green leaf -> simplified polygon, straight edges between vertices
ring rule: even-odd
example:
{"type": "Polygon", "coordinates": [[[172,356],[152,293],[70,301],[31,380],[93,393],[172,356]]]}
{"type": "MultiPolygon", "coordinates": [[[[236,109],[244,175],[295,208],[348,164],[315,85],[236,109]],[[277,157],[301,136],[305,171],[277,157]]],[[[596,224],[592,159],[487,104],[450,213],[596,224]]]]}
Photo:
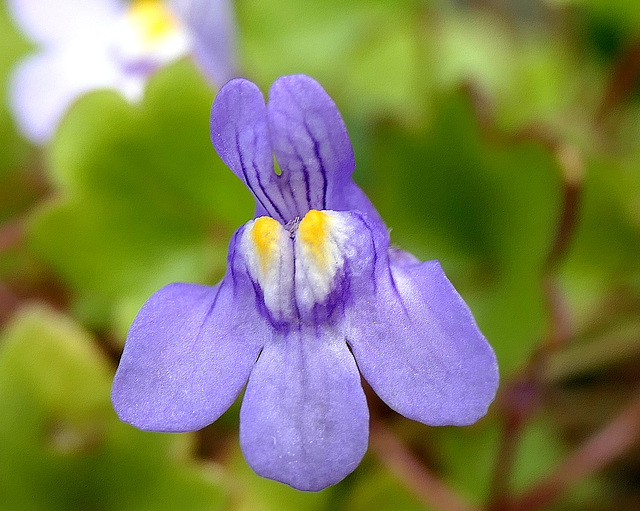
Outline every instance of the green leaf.
{"type": "Polygon", "coordinates": [[[567,6],[577,7],[588,12],[602,23],[603,22],[613,24],[627,32],[630,36],[640,34],[640,5],[638,2],[595,0],[547,0],[551,3],[567,6]]]}
{"type": "Polygon", "coordinates": [[[418,58],[419,47],[416,37],[417,14],[424,3],[414,0],[399,2],[371,1],[340,1],[252,0],[238,4],[245,67],[249,75],[266,90],[278,76],[296,73],[307,73],[322,82],[344,113],[370,114],[384,112],[393,115],[411,115],[421,100],[421,91],[413,86],[418,80],[422,70],[418,58]]]}
{"type": "MultiPolygon", "coordinates": [[[[422,33],[425,59],[424,66],[428,66],[432,87],[441,92],[470,83],[487,96],[487,105],[499,125],[506,129],[516,129],[544,122],[546,129],[553,133],[561,133],[580,147],[591,148],[590,122],[597,108],[606,81],[600,64],[592,55],[584,54],[575,55],[575,42],[567,32],[557,30],[553,23],[531,23],[523,13],[511,12],[511,16],[498,16],[485,9],[441,9],[431,12],[431,22],[422,33]]],[[[525,11],[525,6],[504,5],[505,11],[525,11]]]]}
{"type": "Polygon", "coordinates": [[[183,460],[191,438],[187,435],[167,435],[142,432],[119,421],[111,407],[109,396],[112,372],[111,367],[96,348],[91,336],[66,317],[40,307],[31,307],[22,311],[0,336],[0,400],[4,416],[0,423],[0,488],[4,508],[41,511],[78,509],[109,510],[214,510],[224,508],[225,493],[213,477],[183,460]]]}
{"type": "Polygon", "coordinates": [[[562,458],[565,449],[558,435],[560,430],[542,416],[534,420],[529,422],[520,439],[515,456],[515,464],[513,472],[512,487],[515,491],[523,491],[550,471],[562,458]]]}
{"type": "Polygon", "coordinates": [[[8,103],[11,94],[10,85],[13,70],[28,48],[27,43],[20,37],[3,5],[0,5],[0,33],[2,37],[2,44],[0,48],[0,137],[1,144],[0,155],[0,226],[14,215],[22,212],[38,195],[38,191],[34,185],[34,170],[25,168],[30,153],[28,144],[17,133],[8,103]]]}
{"type": "MultiPolygon", "coordinates": [[[[430,509],[422,504],[397,478],[392,475],[379,464],[369,466],[364,466],[359,469],[359,477],[353,481],[345,500],[344,511],[367,511],[375,509],[377,511],[424,511],[430,509]]],[[[362,465],[366,465],[366,458],[362,465]]]]}
{"type": "Polygon", "coordinates": [[[633,295],[628,282],[640,278],[640,211],[637,191],[640,187],[640,176],[637,171],[640,158],[637,154],[615,159],[602,156],[594,158],[588,167],[583,185],[582,199],[579,214],[579,223],[561,270],[562,282],[579,323],[595,320],[594,312],[608,296],[622,297],[628,292],[633,295]]]}
{"type": "Polygon", "coordinates": [[[432,442],[438,448],[438,463],[446,477],[447,482],[451,489],[460,493],[462,497],[469,501],[479,504],[486,501],[496,460],[496,455],[498,451],[500,430],[496,421],[488,417],[471,426],[462,428],[456,427],[446,427],[434,428],[430,431],[433,436],[432,442]]]}

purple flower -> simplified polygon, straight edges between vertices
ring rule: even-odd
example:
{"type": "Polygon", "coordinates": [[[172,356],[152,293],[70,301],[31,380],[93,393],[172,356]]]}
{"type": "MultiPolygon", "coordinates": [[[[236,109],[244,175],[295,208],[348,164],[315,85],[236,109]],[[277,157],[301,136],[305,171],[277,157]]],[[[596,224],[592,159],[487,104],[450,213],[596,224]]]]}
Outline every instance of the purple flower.
{"type": "Polygon", "coordinates": [[[415,257],[390,246],[388,231],[370,201],[351,179],[355,157],[339,110],[318,83],[304,75],[279,78],[271,88],[268,106],[256,85],[244,79],[231,80],[219,93],[212,107],[211,137],[218,154],[252,192],[258,205],[255,218],[238,229],[230,242],[227,274],[216,287],[178,283],[161,288],[144,305],[131,326],[111,395],[119,418],[147,431],[194,431],[216,421],[247,385],[240,413],[240,443],[248,463],[259,474],[304,490],[319,490],[339,481],[355,469],[367,449],[369,416],[360,374],[389,406],[406,417],[431,425],[468,425],[483,416],[494,397],[499,379],[495,355],[476,325],[469,310],[436,261],[420,263],[415,257]],[[282,173],[274,172],[274,154],[282,173]]]}
{"type": "Polygon", "coordinates": [[[141,101],[146,82],[152,73],[170,62],[191,53],[212,83],[222,84],[235,75],[235,28],[229,0],[135,0],[128,2],[121,0],[9,0],[8,5],[17,23],[40,47],[40,51],[24,60],[15,71],[12,82],[10,103],[19,127],[25,136],[35,143],[44,143],[51,137],[69,106],[81,95],[92,90],[104,88],[115,89],[131,102],[141,101]]]}

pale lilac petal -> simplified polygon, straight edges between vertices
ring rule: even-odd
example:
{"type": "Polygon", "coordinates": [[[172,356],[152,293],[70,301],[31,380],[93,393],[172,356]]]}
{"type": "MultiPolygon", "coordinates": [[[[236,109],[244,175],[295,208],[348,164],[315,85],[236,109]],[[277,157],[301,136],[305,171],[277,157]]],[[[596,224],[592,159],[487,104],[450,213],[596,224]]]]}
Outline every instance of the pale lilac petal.
{"type": "Polygon", "coordinates": [[[212,106],[211,121],[211,136],[212,142],[219,156],[248,187],[254,195],[259,206],[271,216],[284,224],[296,216],[289,210],[278,184],[278,176],[274,170],[264,97],[256,85],[246,79],[234,79],[227,83],[219,92],[212,106]]]}
{"type": "Polygon", "coordinates": [[[21,132],[34,143],[45,143],[52,135],[71,104],[80,96],[90,90],[114,86],[117,81],[118,72],[105,56],[86,47],[68,47],[58,50],[51,50],[27,58],[15,69],[10,88],[10,105],[21,132]]]}
{"type": "Polygon", "coordinates": [[[339,211],[358,211],[364,213],[372,222],[376,222],[381,227],[387,229],[382,218],[363,190],[354,182],[351,179],[341,190],[337,190],[328,200],[332,209],[339,211]]]}
{"type": "Polygon", "coordinates": [[[388,230],[365,195],[352,181],[353,153],[342,119],[333,102],[314,80],[299,75],[280,78],[273,86],[268,106],[256,85],[244,79],[232,80],[221,89],[212,107],[211,138],[220,157],[244,181],[257,199],[256,214],[272,216],[251,221],[237,232],[230,246],[228,274],[219,288],[174,283],[155,294],[141,310],[130,331],[113,389],[113,403],[122,419],[146,430],[181,431],[196,429],[213,421],[228,407],[248,379],[240,414],[240,444],[250,466],[259,474],[303,490],[316,491],[336,483],[353,471],[364,455],[368,439],[368,412],[358,369],[384,401],[405,416],[431,425],[468,425],[485,414],[498,386],[496,357],[477,327],[470,311],[446,277],[437,261],[421,263],[409,253],[390,247],[388,230]],[[283,173],[274,172],[274,152],[283,173]]]}
{"type": "Polygon", "coordinates": [[[213,144],[221,158],[248,186],[256,198],[259,212],[264,212],[285,224],[303,216],[310,209],[329,209],[339,211],[358,210],[382,224],[380,217],[366,196],[351,179],[354,163],[352,148],[343,122],[335,105],[318,83],[303,75],[281,77],[271,88],[269,105],[265,107],[264,97],[256,85],[246,79],[235,79],[224,86],[215,98],[211,118],[211,135],[213,144]],[[282,171],[281,176],[275,173],[273,161],[274,154],[282,171]]]}
{"type": "Polygon", "coordinates": [[[485,414],[495,395],[498,382],[497,362],[493,351],[477,327],[468,307],[448,280],[437,261],[415,264],[402,258],[403,265],[393,264],[388,278],[377,277],[376,290],[369,298],[365,297],[350,311],[351,327],[347,336],[360,370],[377,394],[392,408],[406,417],[431,425],[464,425],[473,423],[485,414]]]}
{"type": "Polygon", "coordinates": [[[247,462],[260,475],[286,483],[298,489],[316,491],[338,482],[355,469],[366,451],[368,439],[368,411],[357,368],[342,335],[319,326],[305,325],[286,333],[277,332],[265,347],[251,375],[242,404],[240,422],[240,443],[247,462]]]}
{"type": "Polygon", "coordinates": [[[305,75],[283,76],[275,81],[269,92],[268,113],[272,147],[282,172],[282,178],[295,201],[298,216],[303,216],[308,209],[359,210],[373,216],[378,216],[369,200],[353,182],[351,176],[355,166],[354,154],[344,122],[334,102],[316,81],[305,75]]]}
{"type": "Polygon", "coordinates": [[[57,43],[69,41],[79,34],[87,34],[95,36],[97,32],[104,32],[104,28],[117,21],[118,17],[122,15],[125,9],[125,4],[118,0],[8,0],[7,4],[10,12],[23,31],[35,41],[42,43],[57,43]]]}
{"type": "Polygon", "coordinates": [[[235,19],[231,0],[170,0],[170,5],[174,13],[183,21],[191,36],[196,60],[206,75],[212,83],[219,86],[238,75],[237,38],[235,19]]]}
{"type": "Polygon", "coordinates": [[[393,246],[389,248],[388,256],[389,254],[390,264],[402,268],[407,268],[422,264],[422,262],[412,254],[397,247],[393,246]]]}
{"type": "Polygon", "coordinates": [[[239,284],[231,272],[217,287],[177,283],[164,287],[150,298],[138,314],[131,327],[114,381],[112,396],[114,408],[122,420],[144,430],[177,432],[197,430],[215,421],[233,402],[245,384],[267,334],[267,330],[254,305],[255,297],[244,282],[239,284]]]}
{"type": "Polygon", "coordinates": [[[352,173],[355,166],[353,151],[344,123],[334,103],[321,86],[313,79],[304,75],[283,76],[274,82],[269,93],[268,116],[273,150],[282,171],[282,177],[288,184],[299,208],[299,212],[303,213],[311,209],[323,210],[331,208],[327,203],[328,196],[333,192],[333,186],[344,184],[352,173]]]}

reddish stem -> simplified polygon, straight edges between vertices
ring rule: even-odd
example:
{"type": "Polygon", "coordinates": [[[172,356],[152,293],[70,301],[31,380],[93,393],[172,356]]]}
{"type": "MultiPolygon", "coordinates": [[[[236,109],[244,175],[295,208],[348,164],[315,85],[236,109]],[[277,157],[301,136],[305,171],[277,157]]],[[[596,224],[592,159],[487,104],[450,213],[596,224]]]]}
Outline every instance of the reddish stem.
{"type": "Polygon", "coordinates": [[[532,511],[543,509],[554,501],[566,491],[570,486],[584,478],[597,472],[612,462],[640,440],[640,390],[637,395],[623,411],[599,431],[589,438],[563,461],[559,466],[532,488],[511,503],[509,509],[513,511],[532,511]]]}
{"type": "Polygon", "coordinates": [[[378,420],[372,423],[370,436],[371,446],[379,458],[396,477],[401,481],[419,498],[430,508],[442,511],[477,511],[477,509],[463,502],[455,492],[449,488],[417,459],[382,421],[378,420]]]}

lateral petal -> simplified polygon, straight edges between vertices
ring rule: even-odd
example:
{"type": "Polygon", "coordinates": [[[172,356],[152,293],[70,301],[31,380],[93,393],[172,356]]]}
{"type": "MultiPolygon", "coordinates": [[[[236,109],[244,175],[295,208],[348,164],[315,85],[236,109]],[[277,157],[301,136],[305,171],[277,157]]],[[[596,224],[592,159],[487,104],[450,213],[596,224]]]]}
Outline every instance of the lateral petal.
{"type": "Polygon", "coordinates": [[[400,264],[392,264],[387,278],[378,278],[377,290],[369,302],[365,300],[350,310],[351,322],[348,339],[361,372],[379,396],[392,408],[406,417],[431,425],[465,425],[473,423],[485,414],[496,393],[498,382],[498,370],[495,354],[478,328],[468,307],[446,277],[437,260],[416,264],[403,256],[400,264]]]}
{"type": "Polygon", "coordinates": [[[219,156],[253,193],[260,209],[283,224],[295,217],[280,189],[277,175],[274,170],[266,108],[263,95],[255,84],[245,79],[238,78],[230,81],[218,92],[212,107],[210,127],[212,142],[219,156]]]}
{"type": "Polygon", "coordinates": [[[175,432],[197,430],[215,421],[233,402],[245,384],[269,331],[264,319],[256,310],[253,286],[242,264],[234,264],[235,237],[230,249],[229,272],[221,283],[214,287],[180,283],[168,285],[154,294],[142,308],[131,326],[114,380],[112,399],[115,410],[122,420],[144,430],[175,432]]]}

